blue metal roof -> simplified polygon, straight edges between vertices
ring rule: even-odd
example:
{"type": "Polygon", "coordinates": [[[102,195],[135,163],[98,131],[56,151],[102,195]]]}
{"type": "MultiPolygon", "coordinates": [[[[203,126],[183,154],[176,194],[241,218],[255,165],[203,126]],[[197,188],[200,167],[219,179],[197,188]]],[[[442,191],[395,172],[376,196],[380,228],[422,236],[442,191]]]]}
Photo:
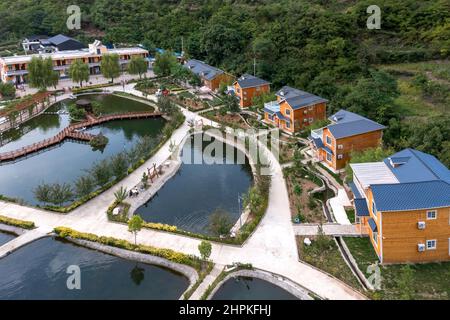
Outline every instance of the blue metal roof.
{"type": "Polygon", "coordinates": [[[309,93],[289,86],[283,86],[280,90],[276,92],[276,96],[280,97],[282,99],[288,99],[293,98],[298,96],[302,96],[309,95],[309,93]]]}
{"type": "Polygon", "coordinates": [[[271,83],[267,81],[262,79],[248,74],[243,74],[237,81],[237,82],[241,88],[248,88],[260,86],[269,84],[271,83]]]}
{"type": "Polygon", "coordinates": [[[366,199],[363,199],[359,198],[361,199],[356,199],[355,198],[354,203],[356,214],[359,217],[363,217],[370,216],[370,215],[367,204],[366,199]]]}
{"type": "Polygon", "coordinates": [[[286,102],[290,105],[292,109],[296,110],[307,106],[314,105],[327,102],[327,100],[312,94],[307,94],[305,95],[297,96],[295,97],[286,99],[286,102]]]}
{"type": "Polygon", "coordinates": [[[322,148],[324,147],[323,143],[321,139],[318,139],[310,137],[310,138],[313,142],[317,149],[318,148],[322,148]]]}
{"type": "Polygon", "coordinates": [[[356,199],[360,199],[364,198],[361,194],[359,190],[355,184],[354,182],[351,182],[347,184],[350,186],[350,187],[354,195],[355,200],[356,199]]]}
{"type": "Polygon", "coordinates": [[[375,122],[368,119],[363,119],[365,120],[361,120],[339,123],[330,125],[327,127],[333,136],[337,139],[366,133],[385,129],[385,127],[375,122]]]}
{"type": "Polygon", "coordinates": [[[373,218],[370,218],[368,221],[368,223],[370,227],[373,232],[377,232],[377,225],[373,218]]]}
{"type": "Polygon", "coordinates": [[[444,207],[450,207],[450,184],[444,181],[438,180],[433,181],[417,182],[409,183],[387,184],[372,185],[371,187],[375,202],[378,210],[383,211],[404,211],[411,210],[428,209],[444,207]]]}
{"type": "Polygon", "coordinates": [[[188,60],[184,66],[197,75],[208,80],[212,80],[218,76],[224,73],[224,71],[209,65],[201,61],[193,59],[189,60],[188,60]]]}
{"type": "Polygon", "coordinates": [[[442,180],[450,184],[450,170],[445,167],[440,161],[433,156],[413,149],[405,149],[385,159],[384,162],[393,173],[399,181],[400,183],[442,180]],[[402,159],[404,161],[399,163],[398,159],[402,159]]]}
{"type": "Polygon", "coordinates": [[[334,123],[343,123],[356,121],[361,120],[366,120],[368,119],[364,117],[355,113],[345,110],[341,109],[333,115],[329,117],[330,118],[328,119],[334,123]]]}
{"type": "Polygon", "coordinates": [[[271,115],[276,113],[278,111],[275,111],[271,109],[265,107],[264,110],[264,112],[271,114],[271,115]]]}

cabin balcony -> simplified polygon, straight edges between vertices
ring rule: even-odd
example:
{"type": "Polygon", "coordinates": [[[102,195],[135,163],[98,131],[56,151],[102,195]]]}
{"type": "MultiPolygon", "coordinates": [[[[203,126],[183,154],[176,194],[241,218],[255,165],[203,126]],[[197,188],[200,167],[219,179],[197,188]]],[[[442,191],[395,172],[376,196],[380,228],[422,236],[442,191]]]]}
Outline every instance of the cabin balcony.
{"type": "Polygon", "coordinates": [[[318,139],[322,140],[323,136],[323,128],[319,129],[313,130],[311,130],[311,137],[314,139],[318,139]]]}

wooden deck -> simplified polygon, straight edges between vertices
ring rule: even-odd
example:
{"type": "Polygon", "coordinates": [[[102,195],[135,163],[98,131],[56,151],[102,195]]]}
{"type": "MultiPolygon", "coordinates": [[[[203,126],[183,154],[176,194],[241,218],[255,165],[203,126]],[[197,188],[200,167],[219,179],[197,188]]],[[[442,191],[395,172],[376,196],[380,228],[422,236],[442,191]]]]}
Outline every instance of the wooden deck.
{"type": "Polygon", "coordinates": [[[132,113],[114,114],[105,116],[97,117],[91,114],[87,114],[87,120],[67,127],[56,135],[50,138],[10,152],[0,153],[0,162],[7,161],[12,161],[16,159],[39,151],[61,143],[67,139],[71,139],[90,142],[95,136],[91,134],[84,133],[78,131],[80,130],[107,122],[117,120],[121,120],[145,118],[153,118],[162,116],[162,113],[158,112],[134,112],[132,113]]]}

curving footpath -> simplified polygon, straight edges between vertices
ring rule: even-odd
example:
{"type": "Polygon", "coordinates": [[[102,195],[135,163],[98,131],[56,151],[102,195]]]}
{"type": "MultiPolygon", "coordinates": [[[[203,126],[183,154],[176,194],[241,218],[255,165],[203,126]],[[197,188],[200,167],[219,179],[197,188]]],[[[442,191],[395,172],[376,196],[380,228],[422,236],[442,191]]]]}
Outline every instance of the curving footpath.
{"type": "MultiPolygon", "coordinates": [[[[300,262],[298,256],[294,229],[291,223],[291,218],[288,195],[282,172],[282,168],[271,152],[268,152],[272,181],[267,212],[256,230],[242,247],[213,243],[211,259],[215,263],[223,265],[231,264],[235,262],[250,263],[256,268],[271,272],[287,278],[319,296],[325,299],[366,299],[365,297],[342,282],[318,270],[300,262]]],[[[62,215],[38,209],[0,201],[0,215],[22,220],[33,221],[37,227],[42,227],[46,230],[61,226],[68,227],[78,231],[92,233],[102,236],[109,236],[133,242],[135,237],[127,231],[127,226],[108,221],[106,213],[108,207],[114,200],[114,192],[122,186],[130,188],[137,184],[141,179],[143,172],[155,163],[158,167],[171,156],[169,140],[157,153],[139,168],[118,184],[97,197],[66,215],[62,215]]],[[[200,240],[179,235],[146,229],[137,234],[139,243],[156,247],[170,249],[188,254],[198,255],[198,246],[200,240]]],[[[186,122],[175,131],[171,140],[178,145],[182,142],[190,128],[186,122]]],[[[210,124],[219,128],[218,124],[182,108],[183,112],[187,119],[203,120],[205,124],[210,124]]],[[[126,85],[125,91],[143,98],[139,91],[134,90],[131,85],[126,85]]],[[[123,87],[113,87],[108,89],[119,91],[123,87]]]]}

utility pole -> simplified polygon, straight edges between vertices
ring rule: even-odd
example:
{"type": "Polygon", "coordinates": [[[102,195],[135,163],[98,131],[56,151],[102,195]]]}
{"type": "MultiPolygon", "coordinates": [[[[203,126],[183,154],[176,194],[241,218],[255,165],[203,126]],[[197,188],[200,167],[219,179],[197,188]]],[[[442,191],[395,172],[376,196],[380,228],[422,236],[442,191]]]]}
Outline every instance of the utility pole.
{"type": "Polygon", "coordinates": [[[182,36],[181,39],[181,46],[182,48],[181,53],[183,57],[184,55],[184,36],[182,36]]]}
{"type": "Polygon", "coordinates": [[[256,57],[254,57],[254,64],[253,62],[254,68],[254,75],[256,78],[256,57]]]}

